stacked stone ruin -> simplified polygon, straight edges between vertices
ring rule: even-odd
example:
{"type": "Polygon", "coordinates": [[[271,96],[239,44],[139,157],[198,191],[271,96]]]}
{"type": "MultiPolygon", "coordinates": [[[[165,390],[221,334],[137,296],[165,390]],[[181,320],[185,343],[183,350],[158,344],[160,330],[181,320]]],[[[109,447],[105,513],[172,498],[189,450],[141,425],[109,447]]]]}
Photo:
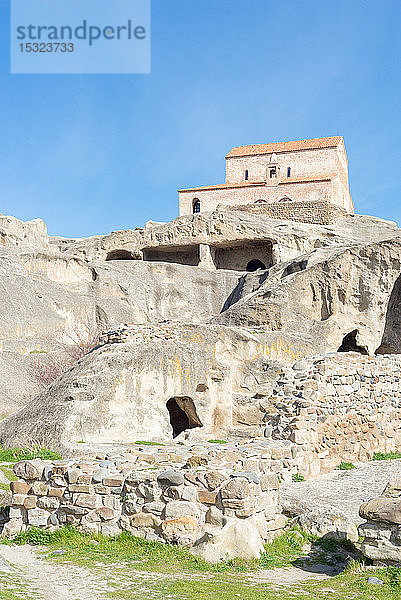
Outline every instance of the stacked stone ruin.
{"type": "MultiPolygon", "coordinates": [[[[216,536],[216,546],[237,532],[247,532],[257,540],[268,540],[281,531],[286,521],[279,507],[279,477],[271,468],[277,468],[279,460],[273,460],[269,442],[238,445],[218,443],[200,444],[191,448],[176,446],[137,446],[121,454],[100,457],[96,460],[22,461],[15,465],[14,472],[19,479],[11,483],[12,497],[9,522],[5,526],[3,534],[14,535],[30,526],[53,529],[68,524],[87,532],[114,536],[126,530],[140,537],[188,546],[196,546],[200,552],[205,538],[216,536]]],[[[231,550],[222,544],[218,560],[231,550]]],[[[246,559],[253,556],[251,547],[244,550],[246,559]]],[[[285,459],[283,455],[280,466],[284,471],[285,459]]]]}

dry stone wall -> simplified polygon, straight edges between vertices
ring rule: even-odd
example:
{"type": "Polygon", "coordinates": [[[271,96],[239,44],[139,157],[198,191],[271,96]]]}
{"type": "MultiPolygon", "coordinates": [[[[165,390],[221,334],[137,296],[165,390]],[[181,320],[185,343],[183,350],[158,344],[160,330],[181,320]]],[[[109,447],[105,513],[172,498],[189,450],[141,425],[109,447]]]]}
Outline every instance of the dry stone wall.
{"type": "Polygon", "coordinates": [[[400,417],[401,399],[401,355],[365,356],[351,351],[299,360],[289,369],[284,369],[273,391],[265,419],[272,429],[272,437],[291,440],[296,448],[297,464],[301,474],[312,476],[333,468],[342,461],[370,460],[375,452],[401,451],[400,417]]]}
{"type": "MultiPolygon", "coordinates": [[[[12,535],[30,526],[53,528],[70,524],[86,532],[116,535],[125,530],[150,540],[156,540],[196,547],[196,551],[202,555],[209,542],[221,543],[222,557],[231,550],[224,545],[225,536],[246,531],[255,539],[258,553],[263,542],[280,532],[286,521],[279,508],[279,477],[271,470],[272,459],[270,442],[240,444],[205,443],[190,447],[178,446],[138,446],[120,454],[98,456],[96,460],[22,461],[15,465],[14,472],[19,479],[11,483],[12,495],[9,521],[5,526],[3,534],[12,535]]],[[[246,552],[253,554],[249,547],[246,552]]]]}

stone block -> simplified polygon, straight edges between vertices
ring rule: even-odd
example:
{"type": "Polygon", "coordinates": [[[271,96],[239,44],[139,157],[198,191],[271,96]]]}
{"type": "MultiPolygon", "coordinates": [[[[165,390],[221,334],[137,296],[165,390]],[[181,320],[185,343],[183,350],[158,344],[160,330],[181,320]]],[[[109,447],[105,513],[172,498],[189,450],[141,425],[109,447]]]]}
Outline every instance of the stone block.
{"type": "Polygon", "coordinates": [[[77,484],[70,484],[68,488],[69,491],[73,493],[79,493],[92,494],[94,493],[94,489],[92,485],[76,483],[77,484]]]}
{"type": "Polygon", "coordinates": [[[121,507],[121,501],[119,497],[112,495],[114,496],[103,496],[102,498],[102,502],[103,506],[116,510],[119,510],[121,507]]]}
{"type": "Polygon", "coordinates": [[[161,527],[164,538],[171,543],[172,542],[182,542],[182,538],[184,538],[185,542],[189,541],[193,541],[193,536],[197,534],[199,530],[199,525],[196,519],[190,516],[166,520],[161,523],[161,527]]]}
{"type": "Polygon", "coordinates": [[[151,513],[140,512],[133,515],[130,519],[130,523],[132,527],[137,528],[145,527],[148,528],[154,528],[159,526],[161,522],[160,518],[155,515],[151,513]]]}
{"type": "Polygon", "coordinates": [[[107,475],[109,476],[103,478],[103,485],[107,487],[120,487],[123,485],[124,481],[123,477],[120,475],[115,474],[117,475],[107,475]]]}
{"type": "Polygon", "coordinates": [[[39,481],[35,481],[32,483],[31,492],[34,494],[38,496],[46,496],[48,491],[48,486],[46,482],[39,481]]]}
{"type": "Polygon", "coordinates": [[[29,460],[21,461],[15,464],[13,469],[14,473],[18,478],[26,480],[37,480],[41,479],[45,467],[45,463],[39,459],[35,459],[33,460],[29,460]]]}
{"type": "Polygon", "coordinates": [[[171,470],[160,473],[156,479],[160,485],[168,487],[171,486],[178,486],[184,484],[184,475],[180,472],[171,470]]]}
{"type": "Polygon", "coordinates": [[[224,499],[242,499],[259,494],[260,492],[260,486],[256,484],[250,482],[246,479],[242,477],[235,477],[237,478],[230,479],[227,483],[223,485],[220,491],[221,497],[224,499]]]}
{"type": "Polygon", "coordinates": [[[96,512],[100,517],[102,521],[108,521],[113,519],[117,517],[118,516],[118,512],[111,508],[103,506],[103,507],[97,509],[96,512]]]}
{"type": "Polygon", "coordinates": [[[164,514],[166,519],[175,519],[183,517],[190,517],[188,516],[199,518],[200,515],[198,507],[193,503],[185,501],[172,501],[167,504],[166,505],[164,514]]]}
{"type": "Polygon", "coordinates": [[[10,487],[11,491],[15,494],[20,494],[24,495],[28,494],[28,493],[31,488],[31,484],[26,482],[27,481],[20,480],[16,480],[18,481],[11,481],[10,483],[10,487]]]}
{"type": "Polygon", "coordinates": [[[205,523],[212,526],[217,527],[222,527],[227,523],[227,519],[219,509],[215,506],[210,506],[207,511],[205,517],[205,523]]]}
{"type": "Polygon", "coordinates": [[[35,508],[28,511],[28,523],[32,526],[42,527],[48,524],[49,515],[49,511],[39,508],[35,508]]]}
{"type": "Polygon", "coordinates": [[[37,498],[37,507],[49,510],[54,510],[58,508],[60,503],[58,499],[59,498],[53,497],[44,496],[42,497],[37,498]]]}
{"type": "Polygon", "coordinates": [[[20,494],[13,494],[12,499],[12,504],[15,506],[23,506],[25,501],[26,495],[20,494]]]}
{"type": "Polygon", "coordinates": [[[81,470],[76,468],[69,468],[67,472],[67,475],[68,481],[70,484],[74,484],[78,482],[78,478],[81,473],[81,470]]]}
{"type": "Polygon", "coordinates": [[[51,497],[61,498],[62,497],[64,493],[64,489],[62,488],[57,488],[52,487],[48,488],[48,495],[51,497]]]}
{"type": "Polygon", "coordinates": [[[359,511],[361,517],[369,521],[379,522],[400,525],[401,523],[401,498],[391,498],[382,496],[362,504],[359,511]]]}
{"type": "Polygon", "coordinates": [[[103,468],[99,468],[99,469],[95,471],[92,478],[94,483],[102,483],[104,478],[107,477],[107,476],[109,472],[107,469],[103,468]]]}
{"type": "Polygon", "coordinates": [[[143,512],[147,512],[160,516],[166,506],[164,502],[158,501],[154,501],[156,502],[151,502],[143,504],[142,510],[143,512]]]}
{"type": "Polygon", "coordinates": [[[37,502],[37,500],[36,496],[32,495],[28,496],[26,496],[23,503],[24,508],[28,510],[35,508],[36,508],[37,502]]]}
{"type": "Polygon", "coordinates": [[[22,519],[26,513],[25,509],[21,506],[10,506],[9,513],[9,517],[11,520],[14,519],[22,519]]]}
{"type": "Polygon", "coordinates": [[[80,484],[84,484],[88,485],[91,484],[92,480],[92,474],[90,473],[83,473],[81,472],[78,476],[77,482],[76,483],[80,484]]]}
{"type": "Polygon", "coordinates": [[[211,505],[215,505],[217,500],[218,492],[214,491],[198,490],[198,501],[203,504],[211,505]]]}
{"type": "Polygon", "coordinates": [[[267,473],[265,474],[260,476],[260,483],[261,491],[276,490],[280,489],[279,488],[279,481],[278,477],[276,473],[267,473]]]}
{"type": "Polygon", "coordinates": [[[78,493],[73,495],[73,504],[79,507],[89,508],[93,509],[97,507],[98,503],[100,503],[100,500],[97,495],[93,494],[78,493]]]}
{"type": "Polygon", "coordinates": [[[10,520],[6,523],[5,524],[1,533],[1,537],[9,537],[11,538],[15,536],[21,532],[23,528],[24,524],[22,518],[10,518],[10,520]]]}

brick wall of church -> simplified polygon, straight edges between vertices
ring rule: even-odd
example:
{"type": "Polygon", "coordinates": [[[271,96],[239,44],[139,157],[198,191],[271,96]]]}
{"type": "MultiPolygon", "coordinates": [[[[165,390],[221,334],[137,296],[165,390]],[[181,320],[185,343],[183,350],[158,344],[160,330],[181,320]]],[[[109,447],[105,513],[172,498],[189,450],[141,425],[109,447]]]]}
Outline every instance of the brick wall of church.
{"type": "Polygon", "coordinates": [[[333,198],[333,184],[329,181],[322,181],[320,182],[294,183],[284,183],[273,187],[264,185],[235,188],[224,188],[196,191],[190,191],[180,192],[180,200],[179,207],[180,215],[191,214],[193,205],[194,199],[199,199],[201,204],[201,212],[210,211],[215,210],[218,205],[228,205],[233,207],[252,204],[261,199],[271,203],[277,202],[283,197],[288,196],[294,201],[330,202],[335,203],[335,198],[333,198]]]}
{"type": "Polygon", "coordinates": [[[262,214],[271,218],[303,222],[324,225],[329,225],[335,222],[340,218],[345,216],[347,213],[344,209],[330,203],[310,201],[304,201],[300,202],[283,202],[277,203],[245,205],[233,207],[233,209],[249,212],[253,214],[262,214]]]}

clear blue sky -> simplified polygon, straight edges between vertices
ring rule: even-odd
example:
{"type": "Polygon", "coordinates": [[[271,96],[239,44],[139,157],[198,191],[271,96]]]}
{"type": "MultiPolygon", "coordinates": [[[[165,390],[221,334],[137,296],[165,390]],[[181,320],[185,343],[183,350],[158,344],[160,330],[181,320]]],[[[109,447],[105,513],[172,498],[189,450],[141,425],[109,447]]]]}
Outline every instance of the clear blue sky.
{"type": "Polygon", "coordinates": [[[178,188],[216,183],[224,180],[224,154],[236,145],[344,134],[349,161],[351,190],[357,212],[401,221],[401,0],[152,0],[152,74],[148,75],[9,75],[9,0],[0,0],[1,37],[0,45],[0,211],[25,220],[38,217],[44,218],[51,234],[77,237],[143,225],[149,219],[166,221],[178,216],[178,188]]]}

